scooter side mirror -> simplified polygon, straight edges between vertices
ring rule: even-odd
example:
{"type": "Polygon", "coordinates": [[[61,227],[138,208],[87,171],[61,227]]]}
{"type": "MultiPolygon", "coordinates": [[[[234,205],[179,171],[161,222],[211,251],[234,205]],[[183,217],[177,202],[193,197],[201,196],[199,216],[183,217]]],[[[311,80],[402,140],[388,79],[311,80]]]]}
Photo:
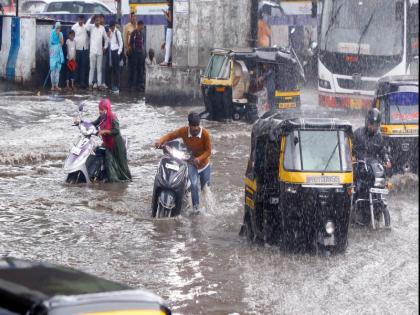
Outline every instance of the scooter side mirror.
{"type": "Polygon", "coordinates": [[[295,34],[293,33],[297,30],[296,29],[294,26],[292,29],[291,27],[290,34],[295,34]]]}

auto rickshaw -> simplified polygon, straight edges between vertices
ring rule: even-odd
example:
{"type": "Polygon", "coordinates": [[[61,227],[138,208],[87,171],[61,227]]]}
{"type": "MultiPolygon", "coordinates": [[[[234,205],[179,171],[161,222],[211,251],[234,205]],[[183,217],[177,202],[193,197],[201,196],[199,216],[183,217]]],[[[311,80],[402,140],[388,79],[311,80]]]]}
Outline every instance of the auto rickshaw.
{"type": "Polygon", "coordinates": [[[8,257],[0,259],[0,314],[9,315],[21,314],[26,315],[127,315],[168,315],[172,313],[160,297],[143,289],[133,289],[125,285],[110,281],[72,269],[46,263],[29,261],[8,257]]]}
{"type": "Polygon", "coordinates": [[[211,120],[242,119],[252,123],[268,110],[296,108],[300,107],[300,94],[299,81],[304,77],[303,70],[290,50],[282,48],[249,48],[245,49],[214,49],[211,53],[208,65],[201,79],[201,87],[206,111],[201,114],[202,118],[211,120]],[[270,91],[266,90],[266,97],[263,92],[266,85],[261,78],[270,71],[275,85],[270,87],[270,91]]]}
{"type": "MultiPolygon", "coordinates": [[[[350,217],[353,176],[351,153],[352,126],[349,122],[334,118],[286,118],[283,112],[270,115],[264,116],[254,124],[251,139],[251,152],[245,178],[245,204],[244,221],[240,232],[250,240],[276,244],[285,249],[307,250],[314,249],[326,252],[343,252],[347,245],[347,237],[350,217]]],[[[305,117],[316,117],[305,113],[305,117]]]]}
{"type": "Polygon", "coordinates": [[[393,172],[418,172],[418,131],[419,115],[418,78],[414,76],[393,76],[389,77],[385,77],[379,80],[373,105],[381,111],[382,115],[381,132],[387,143],[390,154],[393,167],[393,172]]]}

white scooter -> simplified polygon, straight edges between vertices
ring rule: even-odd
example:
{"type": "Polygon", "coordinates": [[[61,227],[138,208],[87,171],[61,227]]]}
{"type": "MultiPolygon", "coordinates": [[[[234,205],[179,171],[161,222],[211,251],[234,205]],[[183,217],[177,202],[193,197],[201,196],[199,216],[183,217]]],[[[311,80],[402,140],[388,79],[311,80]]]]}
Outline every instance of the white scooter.
{"type": "Polygon", "coordinates": [[[91,122],[83,120],[84,106],[83,103],[78,106],[78,119],[79,123],[72,126],[78,126],[81,135],[80,135],[75,145],[71,148],[70,153],[64,164],[64,170],[67,175],[66,178],[66,182],[71,184],[86,183],[91,183],[97,181],[106,181],[106,174],[104,162],[105,152],[105,148],[100,147],[99,139],[96,135],[98,131],[96,127],[91,122]]]}

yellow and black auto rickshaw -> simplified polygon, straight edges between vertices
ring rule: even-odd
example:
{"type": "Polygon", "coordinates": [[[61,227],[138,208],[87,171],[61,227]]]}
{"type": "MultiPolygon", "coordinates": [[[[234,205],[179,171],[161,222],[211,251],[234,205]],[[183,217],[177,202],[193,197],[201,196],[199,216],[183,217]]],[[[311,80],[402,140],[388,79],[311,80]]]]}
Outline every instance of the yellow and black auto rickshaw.
{"type": "Polygon", "coordinates": [[[251,152],[245,179],[245,206],[244,221],[240,232],[249,239],[276,244],[285,249],[309,250],[313,249],[331,252],[344,251],[347,245],[347,238],[350,215],[353,176],[351,154],[352,125],[348,122],[334,118],[302,118],[284,119],[284,113],[277,113],[261,118],[254,124],[251,139],[251,152]]]}
{"type": "Polygon", "coordinates": [[[216,49],[211,52],[209,62],[204,74],[201,78],[201,88],[205,105],[205,111],[201,114],[203,118],[211,120],[242,119],[252,123],[265,112],[271,110],[296,108],[300,107],[300,96],[299,81],[304,77],[303,70],[293,55],[289,50],[281,48],[249,48],[247,49],[216,49]]]}
{"type": "Polygon", "coordinates": [[[418,172],[418,131],[419,115],[418,78],[414,76],[395,76],[391,77],[384,77],[378,83],[376,94],[373,105],[381,111],[382,117],[381,132],[385,139],[389,149],[394,172],[418,172]]]}

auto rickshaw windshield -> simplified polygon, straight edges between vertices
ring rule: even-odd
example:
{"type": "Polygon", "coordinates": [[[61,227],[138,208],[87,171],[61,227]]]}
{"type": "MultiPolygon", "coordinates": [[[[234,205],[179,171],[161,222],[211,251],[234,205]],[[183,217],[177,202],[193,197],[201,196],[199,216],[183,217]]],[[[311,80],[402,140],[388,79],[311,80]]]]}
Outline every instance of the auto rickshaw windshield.
{"type": "Polygon", "coordinates": [[[210,59],[204,76],[208,78],[215,79],[229,79],[230,69],[229,65],[230,65],[229,59],[226,55],[222,55],[214,54],[216,55],[212,55],[210,59]]]}
{"type": "Polygon", "coordinates": [[[330,130],[295,130],[286,137],[284,159],[284,169],[291,171],[332,172],[344,172],[352,170],[350,146],[349,138],[344,131],[330,130]]]}
{"type": "MultiPolygon", "coordinates": [[[[418,93],[412,92],[399,92],[395,93],[392,93],[387,96],[383,102],[388,102],[389,108],[389,118],[385,115],[383,115],[384,123],[387,123],[386,119],[392,124],[418,124],[419,118],[419,104],[418,93]]],[[[386,104],[381,104],[381,109],[384,105],[386,104]]]]}

